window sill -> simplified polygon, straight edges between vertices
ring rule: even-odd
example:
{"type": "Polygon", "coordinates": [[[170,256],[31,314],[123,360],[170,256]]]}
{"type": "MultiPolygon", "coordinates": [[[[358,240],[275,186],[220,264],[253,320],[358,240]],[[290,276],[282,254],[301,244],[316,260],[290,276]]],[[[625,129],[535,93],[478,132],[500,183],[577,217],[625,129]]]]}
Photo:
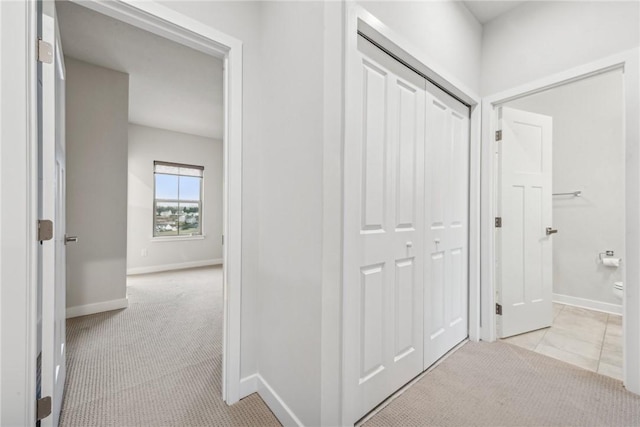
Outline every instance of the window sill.
{"type": "Polygon", "coordinates": [[[170,242],[181,241],[200,240],[204,240],[206,236],[204,235],[197,235],[193,236],[177,236],[157,237],[153,237],[151,238],[151,242],[170,242]]]}

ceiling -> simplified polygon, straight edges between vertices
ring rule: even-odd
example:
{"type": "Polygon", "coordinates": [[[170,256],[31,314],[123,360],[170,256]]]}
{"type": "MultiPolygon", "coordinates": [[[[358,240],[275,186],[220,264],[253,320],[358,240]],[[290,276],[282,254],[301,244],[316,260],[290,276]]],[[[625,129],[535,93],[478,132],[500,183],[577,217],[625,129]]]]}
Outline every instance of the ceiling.
{"type": "Polygon", "coordinates": [[[526,2],[524,0],[502,1],[497,1],[469,0],[463,2],[467,8],[476,18],[482,25],[492,20],[518,6],[526,2]]]}
{"type": "Polygon", "coordinates": [[[129,73],[129,121],[137,124],[218,139],[222,139],[223,129],[223,73],[221,60],[111,18],[70,2],[56,2],[64,55],[100,66],[129,73]]]}

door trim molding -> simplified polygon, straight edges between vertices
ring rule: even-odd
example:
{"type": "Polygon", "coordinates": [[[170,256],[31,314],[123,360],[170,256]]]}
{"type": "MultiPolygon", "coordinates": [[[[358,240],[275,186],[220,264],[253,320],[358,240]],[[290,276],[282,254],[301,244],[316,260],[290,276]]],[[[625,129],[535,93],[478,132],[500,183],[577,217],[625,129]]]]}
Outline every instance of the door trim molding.
{"type": "MultiPolygon", "coordinates": [[[[345,2],[344,42],[344,60],[343,73],[344,91],[343,106],[344,116],[342,149],[347,138],[346,131],[349,121],[354,118],[346,107],[346,103],[352,92],[347,79],[349,64],[353,62],[353,56],[357,54],[357,42],[358,32],[365,34],[367,38],[375,42],[435,82],[443,89],[470,106],[470,129],[469,176],[470,182],[469,219],[469,338],[473,341],[479,340],[481,328],[480,315],[480,188],[481,134],[480,130],[481,118],[481,101],[479,96],[460,82],[452,73],[408,40],[394,31],[365,9],[354,1],[349,0],[345,2]]],[[[347,361],[344,351],[344,332],[342,332],[341,359],[342,382],[341,389],[340,419],[342,425],[354,424],[349,418],[352,397],[346,395],[345,391],[349,389],[345,380],[344,371],[347,361]]],[[[345,278],[343,265],[340,278],[342,284],[341,301],[344,301],[344,288],[345,278]]],[[[348,309],[343,305],[341,310],[342,326],[348,309]]],[[[344,230],[342,230],[341,248],[344,248],[344,230]]],[[[342,164],[342,182],[344,182],[344,164],[342,164]]],[[[344,213],[344,200],[342,200],[342,213],[344,213]]],[[[343,215],[341,224],[345,224],[343,215]]],[[[343,185],[341,188],[344,197],[343,185]]]]}
{"type": "Polygon", "coordinates": [[[0,304],[0,425],[35,425],[36,360],[37,342],[37,248],[36,235],[37,207],[37,167],[36,86],[36,3],[32,1],[18,2],[0,2],[1,42],[0,57],[3,65],[0,75],[0,304]]]}
{"type": "MultiPolygon", "coordinates": [[[[493,136],[497,125],[496,107],[506,102],[576,81],[618,68],[623,68],[625,107],[625,118],[640,117],[640,48],[635,48],[509,89],[483,98],[482,105],[482,140],[481,215],[482,219],[481,232],[481,263],[488,268],[482,268],[482,311],[483,325],[481,331],[481,339],[487,341],[495,341],[497,336],[496,331],[495,298],[496,287],[495,260],[495,237],[493,220],[497,200],[494,185],[497,168],[494,162],[493,148],[494,144],[493,136]]],[[[640,259],[640,143],[640,123],[634,120],[625,120],[625,149],[626,157],[625,180],[626,188],[625,225],[626,235],[625,252],[629,259],[640,259]]],[[[640,360],[640,267],[634,263],[627,263],[624,274],[625,296],[623,307],[624,353],[624,384],[629,391],[640,394],[640,365],[628,361],[640,360]]]]}

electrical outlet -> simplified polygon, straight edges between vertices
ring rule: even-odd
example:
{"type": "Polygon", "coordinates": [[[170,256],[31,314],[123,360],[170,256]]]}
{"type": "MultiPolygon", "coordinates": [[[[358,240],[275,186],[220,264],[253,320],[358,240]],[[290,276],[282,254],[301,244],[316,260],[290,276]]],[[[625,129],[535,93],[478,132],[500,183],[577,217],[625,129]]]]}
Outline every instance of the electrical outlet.
{"type": "Polygon", "coordinates": [[[141,251],[141,256],[143,257],[147,257],[148,253],[147,248],[143,248],[141,251]]]}

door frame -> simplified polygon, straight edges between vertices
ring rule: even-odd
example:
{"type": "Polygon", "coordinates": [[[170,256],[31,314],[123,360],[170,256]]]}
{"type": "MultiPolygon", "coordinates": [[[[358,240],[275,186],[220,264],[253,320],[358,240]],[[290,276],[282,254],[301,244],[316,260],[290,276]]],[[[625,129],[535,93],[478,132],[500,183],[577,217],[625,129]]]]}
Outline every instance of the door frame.
{"type": "MultiPolygon", "coordinates": [[[[481,339],[487,341],[497,340],[495,305],[496,279],[495,264],[496,260],[494,219],[498,200],[495,188],[495,179],[498,172],[493,152],[495,145],[493,136],[498,124],[497,108],[506,102],[616,69],[623,68],[624,104],[625,118],[640,117],[640,49],[637,48],[614,55],[527,83],[483,98],[482,119],[482,185],[481,194],[482,240],[481,263],[487,267],[482,269],[482,309],[483,326],[481,332],[481,339]]],[[[627,259],[634,260],[640,258],[640,124],[633,120],[625,120],[624,125],[625,153],[625,194],[626,198],[625,215],[625,255],[627,259]]],[[[632,261],[625,265],[624,277],[625,293],[623,304],[623,324],[624,338],[623,375],[625,388],[640,395],[640,365],[627,362],[640,359],[640,266],[632,261]]]]}
{"type": "MultiPolygon", "coordinates": [[[[388,51],[426,76],[447,92],[470,106],[469,201],[469,322],[469,339],[477,342],[480,338],[481,327],[480,318],[480,207],[481,114],[481,101],[479,96],[463,84],[448,70],[411,42],[387,26],[375,16],[352,0],[347,0],[345,4],[344,43],[344,66],[343,70],[344,93],[343,104],[344,118],[342,144],[350,137],[351,129],[358,119],[346,106],[353,92],[349,82],[346,78],[348,68],[353,62],[353,57],[358,54],[357,47],[358,31],[388,51]]],[[[350,417],[353,396],[347,396],[345,392],[349,388],[345,380],[344,372],[349,356],[344,353],[345,335],[343,331],[340,348],[342,372],[341,392],[336,397],[339,401],[341,425],[352,425],[354,421],[350,417]]],[[[341,265],[340,280],[342,284],[339,299],[341,303],[341,324],[344,325],[344,318],[350,315],[351,311],[344,305],[345,266],[341,265]]],[[[341,253],[343,253],[345,234],[343,230],[345,218],[341,217],[341,253]]],[[[344,216],[344,192],[341,185],[341,212],[344,216]]],[[[345,177],[344,160],[342,156],[341,175],[345,177]]]]}
{"type": "MultiPolygon", "coordinates": [[[[37,165],[36,32],[37,10],[35,0],[21,2],[0,2],[0,21],[2,25],[0,57],[3,64],[12,64],[0,71],[0,165],[0,200],[13,200],[12,205],[0,202],[0,276],[2,284],[0,296],[0,347],[2,351],[0,361],[0,425],[33,425],[35,421],[36,359],[37,249],[36,234],[38,183],[37,165]]],[[[229,405],[240,400],[240,371],[242,259],[242,157],[243,43],[237,39],[153,1],[137,2],[130,0],[103,1],[97,0],[82,1],[72,0],[83,6],[223,60],[224,68],[225,129],[224,134],[225,165],[224,169],[225,185],[223,193],[224,209],[223,231],[226,240],[223,249],[224,264],[223,377],[222,397],[229,405]]]]}

